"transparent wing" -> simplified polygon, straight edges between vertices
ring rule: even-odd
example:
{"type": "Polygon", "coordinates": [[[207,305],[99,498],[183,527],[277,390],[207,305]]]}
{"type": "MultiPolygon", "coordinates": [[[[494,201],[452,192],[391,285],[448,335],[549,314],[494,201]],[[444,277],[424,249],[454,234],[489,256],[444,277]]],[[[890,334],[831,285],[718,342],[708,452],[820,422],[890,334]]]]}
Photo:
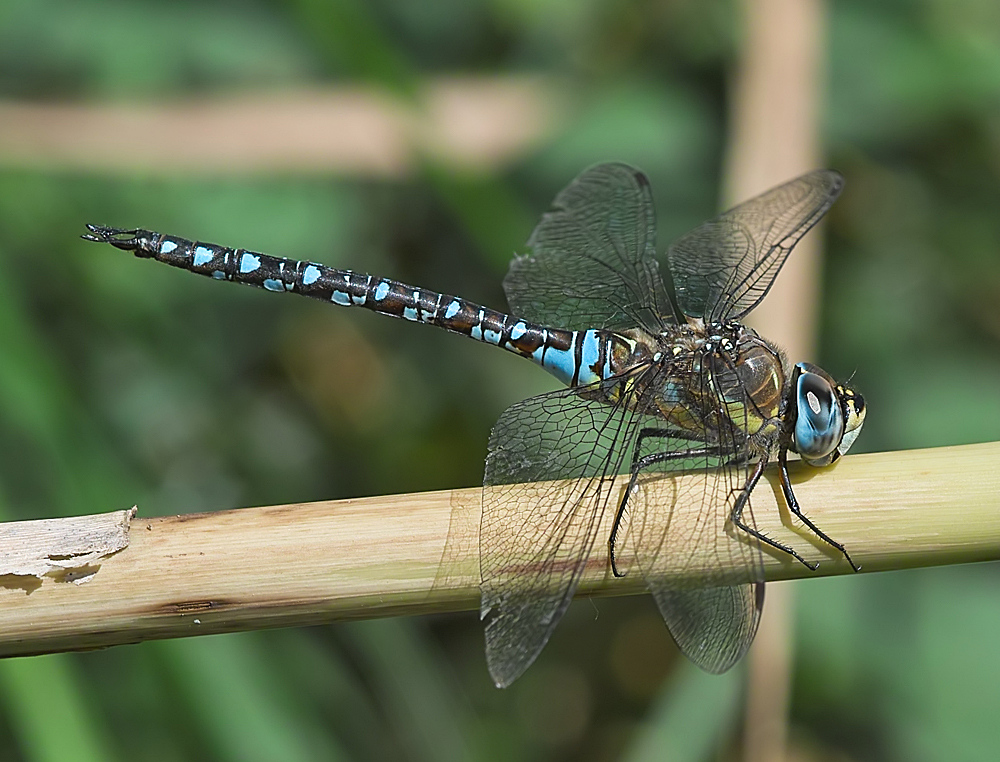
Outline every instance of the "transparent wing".
{"type": "MultiPolygon", "coordinates": [[[[640,476],[637,487],[630,496],[627,513],[615,539],[619,569],[639,568],[680,651],[708,672],[721,673],[733,666],[746,652],[755,636],[763,602],[763,561],[759,544],[729,522],[734,503],[750,476],[748,440],[743,433],[746,421],[733,421],[730,416],[733,406],[702,404],[697,406],[709,435],[705,448],[713,451],[699,458],[671,457],[691,446],[687,440],[668,436],[642,437],[637,444],[640,457],[658,454],[667,459],[651,464],[640,476]],[[690,471],[693,465],[704,470],[690,471]]],[[[692,396],[714,399],[705,374],[692,396]]],[[[743,520],[753,527],[752,511],[744,509],[743,520]]],[[[710,372],[717,376],[727,370],[716,367],[710,372]]]]}
{"type": "Polygon", "coordinates": [[[512,314],[539,324],[573,330],[593,328],[619,329],[643,326],[657,332],[664,321],[674,321],[655,257],[655,218],[649,182],[643,173],[622,163],[600,164],[584,171],[555,198],[552,210],[545,214],[527,242],[531,253],[515,258],[503,283],[512,314]]]}
{"type": "Polygon", "coordinates": [[[586,398],[597,387],[584,387],[541,395],[513,405],[502,414],[491,435],[487,457],[480,542],[482,618],[486,619],[486,654],[491,675],[498,686],[507,686],[533,662],[569,605],[592,550],[602,518],[614,491],[614,476],[627,464],[635,429],[646,417],[629,409],[627,400],[614,406],[586,398]]]}
{"type": "MultiPolygon", "coordinates": [[[[730,467],[714,472],[679,474],[647,472],[629,502],[628,524],[618,531],[623,548],[621,568],[636,567],[642,575],[678,647],[690,660],[711,673],[728,671],[747,651],[756,633],[763,601],[763,566],[759,549],[754,542],[726,522],[735,498],[728,485],[736,483],[735,475],[746,473],[747,469],[730,467]],[[674,489],[675,500],[651,500],[646,494],[655,483],[657,497],[674,489]],[[696,479],[704,488],[693,489],[685,483],[696,479]],[[692,510],[696,515],[681,515],[692,510]],[[668,488],[663,481],[674,482],[668,488]]],[[[748,510],[743,517],[753,523],[748,510]]]]}
{"type": "Polygon", "coordinates": [[[688,233],[671,246],[667,255],[679,308],[688,316],[704,318],[708,323],[740,318],[752,310],[766,294],[789,253],[806,232],[818,222],[836,199],[844,185],[841,175],[831,170],[818,170],[802,176],[735,207],[688,233]]]}
{"type": "Polygon", "coordinates": [[[755,636],[763,606],[764,586],[763,582],[710,588],[675,588],[660,586],[652,588],[654,599],[678,647],[691,661],[712,674],[720,674],[730,669],[746,654],[755,636]]]}

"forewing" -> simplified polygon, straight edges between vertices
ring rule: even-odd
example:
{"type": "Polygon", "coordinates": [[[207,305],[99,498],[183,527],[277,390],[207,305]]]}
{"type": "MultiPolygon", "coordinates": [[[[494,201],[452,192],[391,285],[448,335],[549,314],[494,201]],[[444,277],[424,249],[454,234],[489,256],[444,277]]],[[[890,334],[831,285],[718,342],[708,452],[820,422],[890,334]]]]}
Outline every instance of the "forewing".
{"type": "Polygon", "coordinates": [[[502,414],[491,435],[487,457],[480,542],[482,616],[486,621],[486,655],[491,675],[498,686],[507,686],[535,660],[571,601],[594,544],[602,518],[612,496],[615,476],[627,462],[635,430],[643,417],[625,404],[611,405],[584,398],[594,387],[562,390],[516,403],[502,414]]]}
{"type": "Polygon", "coordinates": [[[842,175],[830,170],[818,170],[799,177],[735,207],[688,233],[674,243],[667,252],[678,305],[686,315],[714,322],[740,318],[752,310],[766,294],[788,255],[804,234],[818,222],[836,199],[844,185],[842,175]]]}
{"type": "MultiPolygon", "coordinates": [[[[618,568],[637,568],[644,578],[677,645],[688,658],[710,673],[725,672],[745,654],[755,635],[763,601],[763,561],[759,545],[729,522],[734,503],[751,472],[744,420],[734,421],[721,411],[733,411],[714,395],[708,377],[726,372],[717,367],[694,382],[699,384],[687,398],[691,401],[690,412],[712,433],[702,455],[662,460],[643,470],[628,503],[626,516],[614,543],[621,548],[618,568]]],[[[673,455],[692,445],[677,437],[646,437],[639,446],[639,457],[660,453],[673,455]]],[[[753,527],[752,513],[748,505],[743,514],[743,520],[753,527]]]]}
{"type": "Polygon", "coordinates": [[[594,166],[584,171],[555,198],[552,210],[545,214],[528,241],[529,254],[515,258],[503,283],[512,314],[539,324],[573,330],[595,328],[620,329],[644,326],[655,331],[672,315],[655,256],[655,217],[649,182],[642,172],[619,162],[594,166]]]}

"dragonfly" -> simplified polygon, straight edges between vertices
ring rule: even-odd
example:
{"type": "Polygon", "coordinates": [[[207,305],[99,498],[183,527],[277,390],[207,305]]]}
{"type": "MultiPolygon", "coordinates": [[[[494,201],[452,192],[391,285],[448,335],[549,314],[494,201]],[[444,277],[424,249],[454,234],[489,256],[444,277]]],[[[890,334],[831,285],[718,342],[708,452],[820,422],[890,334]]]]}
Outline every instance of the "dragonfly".
{"type": "Polygon", "coordinates": [[[776,462],[782,493],[791,513],[858,571],[847,550],[806,517],[795,496],[788,473],[789,452],[812,466],[828,466],[847,452],[861,430],[867,408],[860,393],[809,362],[789,363],[780,349],[740,322],[765,296],[793,247],[826,213],[843,188],[843,177],[830,169],[810,172],[734,207],[684,235],[666,250],[662,271],[655,249],[656,224],[650,182],[641,171],[621,163],[602,163],[586,170],[561,191],[528,240],[527,253],[514,257],[503,284],[511,312],[505,313],[457,297],[354,271],[199,242],[146,230],[89,225],[85,238],[199,274],[433,325],[512,352],[544,367],[565,387],[518,402],[503,412],[488,438],[480,531],[481,618],[485,620],[486,662],[497,687],[511,685],[538,656],[574,597],[606,516],[614,516],[607,544],[611,573],[622,577],[637,567],[680,651],[712,674],[727,671],[745,654],[754,637],[763,607],[765,551],[816,569],[797,549],[756,529],[749,497],[770,463],[776,462]],[[700,544],[711,548],[701,566],[680,574],[666,573],[700,544]],[[672,501],[650,499],[654,483],[676,479],[672,501]],[[669,521],[672,507],[683,504],[696,511],[697,521],[669,521]],[[677,477],[693,470],[704,478],[686,482],[677,477]]]}

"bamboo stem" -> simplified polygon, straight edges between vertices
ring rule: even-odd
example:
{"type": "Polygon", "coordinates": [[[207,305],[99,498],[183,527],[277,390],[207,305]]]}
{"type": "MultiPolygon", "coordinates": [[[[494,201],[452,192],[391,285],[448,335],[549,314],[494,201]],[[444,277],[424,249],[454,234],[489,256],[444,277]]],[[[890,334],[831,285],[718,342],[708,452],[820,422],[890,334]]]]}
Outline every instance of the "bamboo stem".
{"type": "MultiPolygon", "coordinates": [[[[44,576],[33,585],[16,573],[0,577],[0,657],[92,648],[154,639],[471,608],[478,606],[478,530],[480,489],[460,490],[244,509],[150,519],[134,518],[128,531],[129,546],[100,559],[96,574],[44,576]]],[[[867,571],[1000,559],[1000,442],[978,445],[852,456],[827,469],[792,468],[796,494],[811,519],[844,544],[867,571]]],[[[765,553],[766,574],[769,580],[851,572],[845,560],[793,523],[782,504],[775,472],[771,471],[754,492],[753,505],[757,528],[792,543],[808,557],[823,563],[816,573],[786,558],[765,553]]],[[[611,516],[607,514],[580,589],[585,594],[632,594],[644,589],[638,573],[616,580],[609,573],[605,544],[611,516]]],[[[713,555],[713,548],[677,548],[677,569],[695,570],[713,555]]],[[[699,517],[693,507],[677,505],[670,521],[691,522],[699,517]]],[[[22,543],[33,522],[0,525],[0,535],[17,528],[22,543]]],[[[36,522],[50,527],[77,519],[36,522]]],[[[696,481],[706,477],[693,473],[679,478],[696,481]]],[[[47,530],[31,541],[44,543],[47,530]]]]}
{"type": "MultiPolygon", "coordinates": [[[[726,171],[727,206],[739,202],[787,180],[824,164],[820,159],[819,103],[823,101],[822,63],[825,57],[825,0],[743,0],[736,6],[743,11],[743,41],[730,95],[729,143],[726,171]]],[[[742,762],[782,762],[788,758],[788,720],[794,657],[794,586],[773,585],[747,663],[742,762]]],[[[748,323],[797,360],[815,360],[819,308],[822,237],[814,230],[799,243],[765,299],[749,317],[748,323]]]]}
{"type": "Polygon", "coordinates": [[[529,150],[563,118],[565,101],[558,83],[535,77],[469,77],[428,79],[421,88],[418,104],[405,103],[371,88],[348,87],[284,94],[256,93],[221,101],[155,102],[119,104],[45,104],[0,100],[0,166],[134,173],[138,170],[169,173],[294,172],[335,172],[361,176],[402,177],[414,171],[423,156],[431,156],[447,166],[474,171],[489,170],[506,164],[529,150]]]}

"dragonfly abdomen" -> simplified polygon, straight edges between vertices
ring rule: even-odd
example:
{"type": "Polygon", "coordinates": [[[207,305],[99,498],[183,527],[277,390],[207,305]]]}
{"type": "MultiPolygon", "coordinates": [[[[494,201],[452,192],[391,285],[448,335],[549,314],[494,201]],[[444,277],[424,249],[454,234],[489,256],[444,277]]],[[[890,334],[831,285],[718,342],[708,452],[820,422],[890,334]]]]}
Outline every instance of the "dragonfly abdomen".
{"type": "Polygon", "coordinates": [[[138,257],[155,259],[166,264],[217,279],[242,283],[275,292],[289,291],[342,306],[360,306],[381,314],[436,326],[507,350],[533,360],[568,385],[584,385],[611,376],[609,343],[612,334],[598,330],[572,331],[541,326],[455,296],[407,285],[393,280],[331,267],[313,262],[279,257],[180,238],[144,230],[125,230],[88,225],[93,234],[87,238],[131,251],[138,257]]]}

